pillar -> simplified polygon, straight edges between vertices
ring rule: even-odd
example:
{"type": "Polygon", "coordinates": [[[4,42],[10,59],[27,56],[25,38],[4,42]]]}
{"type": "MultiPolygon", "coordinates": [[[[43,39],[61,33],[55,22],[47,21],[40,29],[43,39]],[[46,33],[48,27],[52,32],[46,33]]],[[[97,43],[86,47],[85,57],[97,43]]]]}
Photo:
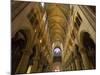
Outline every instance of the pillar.
{"type": "Polygon", "coordinates": [[[43,65],[41,64],[39,64],[38,72],[42,72],[43,65]]]}
{"type": "Polygon", "coordinates": [[[79,57],[75,59],[76,70],[81,70],[81,63],[79,57]]]}
{"type": "Polygon", "coordinates": [[[76,68],[74,60],[71,64],[72,68],[72,70],[75,70],[76,68]]]}
{"type": "Polygon", "coordinates": [[[81,47],[80,50],[79,50],[82,58],[83,66],[84,64],[84,69],[92,69],[93,67],[92,62],[89,60],[88,55],[85,48],[81,47]]]}
{"type": "Polygon", "coordinates": [[[17,74],[20,73],[18,74],[22,73],[26,73],[29,60],[30,56],[32,53],[32,51],[30,50],[24,50],[21,60],[17,68],[16,72],[17,74]]]}
{"type": "Polygon", "coordinates": [[[70,64],[69,66],[69,71],[73,70],[72,69],[72,66],[70,64]]]}
{"type": "Polygon", "coordinates": [[[37,72],[38,64],[38,59],[36,58],[34,59],[33,60],[33,64],[31,69],[31,73],[37,72]]]}
{"type": "Polygon", "coordinates": [[[31,71],[31,73],[38,72],[39,62],[40,59],[39,50],[40,47],[37,47],[36,45],[36,55],[33,59],[33,63],[31,71]]]}
{"type": "Polygon", "coordinates": [[[77,49],[75,48],[74,54],[75,60],[76,70],[81,70],[81,57],[77,49]]]}

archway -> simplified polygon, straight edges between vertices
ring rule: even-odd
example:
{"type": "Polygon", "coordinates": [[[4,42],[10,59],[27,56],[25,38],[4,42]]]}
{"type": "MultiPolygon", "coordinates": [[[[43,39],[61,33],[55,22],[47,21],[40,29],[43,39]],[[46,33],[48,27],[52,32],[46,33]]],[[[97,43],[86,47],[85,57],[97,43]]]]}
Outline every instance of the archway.
{"type": "Polygon", "coordinates": [[[88,56],[92,63],[94,68],[95,68],[96,60],[96,48],[95,44],[93,40],[88,32],[82,32],[80,35],[80,40],[82,45],[86,50],[88,56]]]}
{"type": "Polygon", "coordinates": [[[12,66],[11,65],[12,69],[12,74],[14,74],[16,70],[22,56],[22,48],[23,50],[26,46],[27,40],[27,38],[24,30],[18,30],[20,31],[16,32],[15,36],[11,39],[11,58],[12,56],[11,60],[12,66]]]}

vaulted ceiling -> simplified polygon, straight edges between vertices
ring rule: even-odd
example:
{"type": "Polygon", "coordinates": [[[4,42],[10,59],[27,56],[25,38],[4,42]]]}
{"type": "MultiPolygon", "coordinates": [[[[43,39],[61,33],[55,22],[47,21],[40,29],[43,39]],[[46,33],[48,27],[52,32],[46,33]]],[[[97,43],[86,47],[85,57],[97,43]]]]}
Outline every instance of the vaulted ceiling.
{"type": "MultiPolygon", "coordinates": [[[[35,44],[39,45],[40,48],[40,45],[42,49],[41,50],[43,56],[48,57],[47,60],[51,62],[52,62],[53,58],[52,60],[53,53],[52,50],[52,46],[54,47],[53,50],[56,47],[58,47],[63,51],[62,49],[64,49],[64,45],[67,37],[66,36],[68,31],[68,27],[70,24],[69,25],[70,9],[70,5],[64,4],[49,3],[45,3],[43,7],[42,8],[41,3],[33,3],[32,6],[34,7],[30,8],[31,9],[29,10],[34,9],[34,11],[38,11],[36,12],[32,13],[37,15],[36,19],[37,18],[39,20],[38,23],[40,25],[35,25],[35,24],[31,26],[35,26],[33,28],[35,34],[34,34],[36,38],[33,38],[34,42],[32,43],[37,43],[35,44]],[[46,13],[45,19],[46,17],[47,26],[46,23],[43,23],[41,22],[45,13],[46,13]],[[45,31],[46,25],[47,27],[47,31],[45,31]]],[[[13,20],[16,16],[16,14],[26,7],[27,7],[27,6],[29,3],[31,7],[31,3],[17,2],[16,4],[12,3],[12,8],[13,6],[12,10],[13,14],[12,12],[12,18],[13,20]],[[15,10],[16,8],[16,12],[15,10]],[[19,5],[21,6],[18,6],[19,5]]],[[[26,14],[25,17],[27,16],[26,14]]],[[[29,12],[28,13],[29,15],[29,12]]]]}
{"type": "MultiPolygon", "coordinates": [[[[58,4],[54,3],[54,4],[47,3],[44,5],[44,9],[47,15],[46,20],[47,18],[48,30],[47,34],[49,34],[49,36],[51,44],[51,48],[49,49],[51,53],[51,56],[53,56],[52,52],[54,48],[58,47],[59,48],[61,49],[61,53],[62,54],[62,51],[65,51],[62,49],[66,49],[64,48],[66,41],[67,36],[66,38],[66,36],[68,32],[68,27],[70,24],[69,23],[70,19],[69,21],[70,18],[69,18],[71,14],[69,13],[71,13],[70,9],[70,5],[58,4]]],[[[61,60],[59,59],[63,60],[62,63],[64,60],[65,59],[61,59],[62,57],[63,56],[64,56],[65,52],[63,55],[61,55],[61,58],[58,56],[59,57],[54,60],[61,60]]],[[[52,57],[51,60],[53,60],[52,57]]],[[[46,59],[49,60],[51,59],[46,59]]]]}
{"type": "MultiPolygon", "coordinates": [[[[15,51],[12,56],[15,56],[13,60],[11,61],[18,59],[15,57],[19,57],[19,58],[21,57],[14,54],[15,53],[16,53],[18,47],[18,54],[19,53],[21,53],[21,51],[20,49],[21,49],[24,51],[23,52],[25,51],[25,54],[30,53],[30,56],[32,52],[32,56],[30,60],[27,61],[38,61],[38,64],[41,65],[41,64],[50,67],[50,69],[54,71],[54,70],[58,69],[57,70],[64,68],[63,69],[69,66],[70,64],[68,63],[72,62],[71,66],[72,66],[74,61],[71,61],[75,58],[74,57],[76,58],[77,54],[80,56],[77,56],[80,58],[78,58],[81,62],[80,55],[80,53],[78,54],[78,46],[73,47],[75,46],[73,45],[77,44],[73,42],[77,41],[77,34],[76,34],[78,30],[75,31],[73,28],[74,25],[73,24],[74,18],[73,11],[76,13],[73,9],[73,5],[67,4],[49,3],[44,3],[44,4],[32,2],[12,2],[12,34],[18,33],[16,34],[18,35],[13,38],[13,35],[12,38],[14,39],[14,43],[12,43],[14,46],[12,50],[13,51],[15,51]],[[22,48],[19,49],[19,48],[22,44],[23,48],[22,48]],[[19,42],[17,44],[16,48],[15,49],[16,42],[19,42]],[[19,32],[18,30],[24,30],[19,32]],[[74,39],[72,39],[73,37],[71,36],[74,36],[74,39]],[[21,42],[18,40],[22,40],[20,41],[23,43],[19,43],[21,42]],[[75,33],[72,34],[72,32],[75,32],[75,33]],[[18,41],[15,41],[17,40],[16,39],[17,37],[18,41]],[[23,49],[25,48],[27,49],[24,50],[23,49]],[[27,16],[30,15],[30,17],[27,16]],[[27,31],[28,29],[29,31],[29,32],[27,31]],[[26,37],[24,35],[25,33],[26,37]],[[25,44],[25,45],[23,44],[24,42],[25,44]],[[36,54],[35,56],[33,55],[36,54]],[[27,41],[29,42],[26,42],[27,41]]],[[[95,45],[93,44],[91,45],[95,47],[95,45]]],[[[17,64],[16,62],[13,63],[17,64]]],[[[21,59],[21,60],[25,61],[22,59],[21,59]]],[[[84,41],[83,43],[85,44],[84,41]]],[[[84,35],[86,35],[85,33],[84,35]]],[[[84,40],[83,38],[82,40],[84,40]]],[[[88,46],[87,48],[89,48],[88,46]]]]}
{"type": "Polygon", "coordinates": [[[54,4],[46,4],[45,7],[47,14],[48,28],[49,28],[50,38],[51,42],[53,43],[57,41],[61,42],[63,45],[65,38],[65,37],[67,33],[67,26],[68,26],[67,22],[67,18],[70,14],[69,9],[70,9],[69,5],[54,4]]]}

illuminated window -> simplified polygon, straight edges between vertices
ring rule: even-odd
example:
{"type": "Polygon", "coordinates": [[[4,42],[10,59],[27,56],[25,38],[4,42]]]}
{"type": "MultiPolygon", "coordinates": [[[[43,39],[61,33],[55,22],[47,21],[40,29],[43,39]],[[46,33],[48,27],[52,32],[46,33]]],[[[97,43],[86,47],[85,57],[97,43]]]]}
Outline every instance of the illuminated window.
{"type": "Polygon", "coordinates": [[[75,23],[74,24],[77,30],[78,30],[81,24],[82,20],[82,19],[79,14],[78,12],[77,15],[75,19],[75,23]]]}
{"type": "Polygon", "coordinates": [[[55,48],[54,51],[54,56],[60,56],[61,54],[61,49],[59,48],[55,48]]]}

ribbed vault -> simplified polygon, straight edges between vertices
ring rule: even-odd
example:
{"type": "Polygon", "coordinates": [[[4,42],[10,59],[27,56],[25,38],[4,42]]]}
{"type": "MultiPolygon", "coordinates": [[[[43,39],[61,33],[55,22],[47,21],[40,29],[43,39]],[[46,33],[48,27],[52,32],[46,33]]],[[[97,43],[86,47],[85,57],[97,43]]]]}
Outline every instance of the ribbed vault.
{"type": "Polygon", "coordinates": [[[66,33],[67,31],[67,20],[66,16],[69,15],[69,11],[67,10],[69,10],[69,6],[68,5],[66,6],[67,5],[55,4],[46,4],[45,6],[47,14],[48,28],[49,28],[50,38],[51,42],[53,43],[57,41],[61,42],[62,44],[64,42],[66,33]],[[65,8],[66,7],[68,8],[65,8]]]}

